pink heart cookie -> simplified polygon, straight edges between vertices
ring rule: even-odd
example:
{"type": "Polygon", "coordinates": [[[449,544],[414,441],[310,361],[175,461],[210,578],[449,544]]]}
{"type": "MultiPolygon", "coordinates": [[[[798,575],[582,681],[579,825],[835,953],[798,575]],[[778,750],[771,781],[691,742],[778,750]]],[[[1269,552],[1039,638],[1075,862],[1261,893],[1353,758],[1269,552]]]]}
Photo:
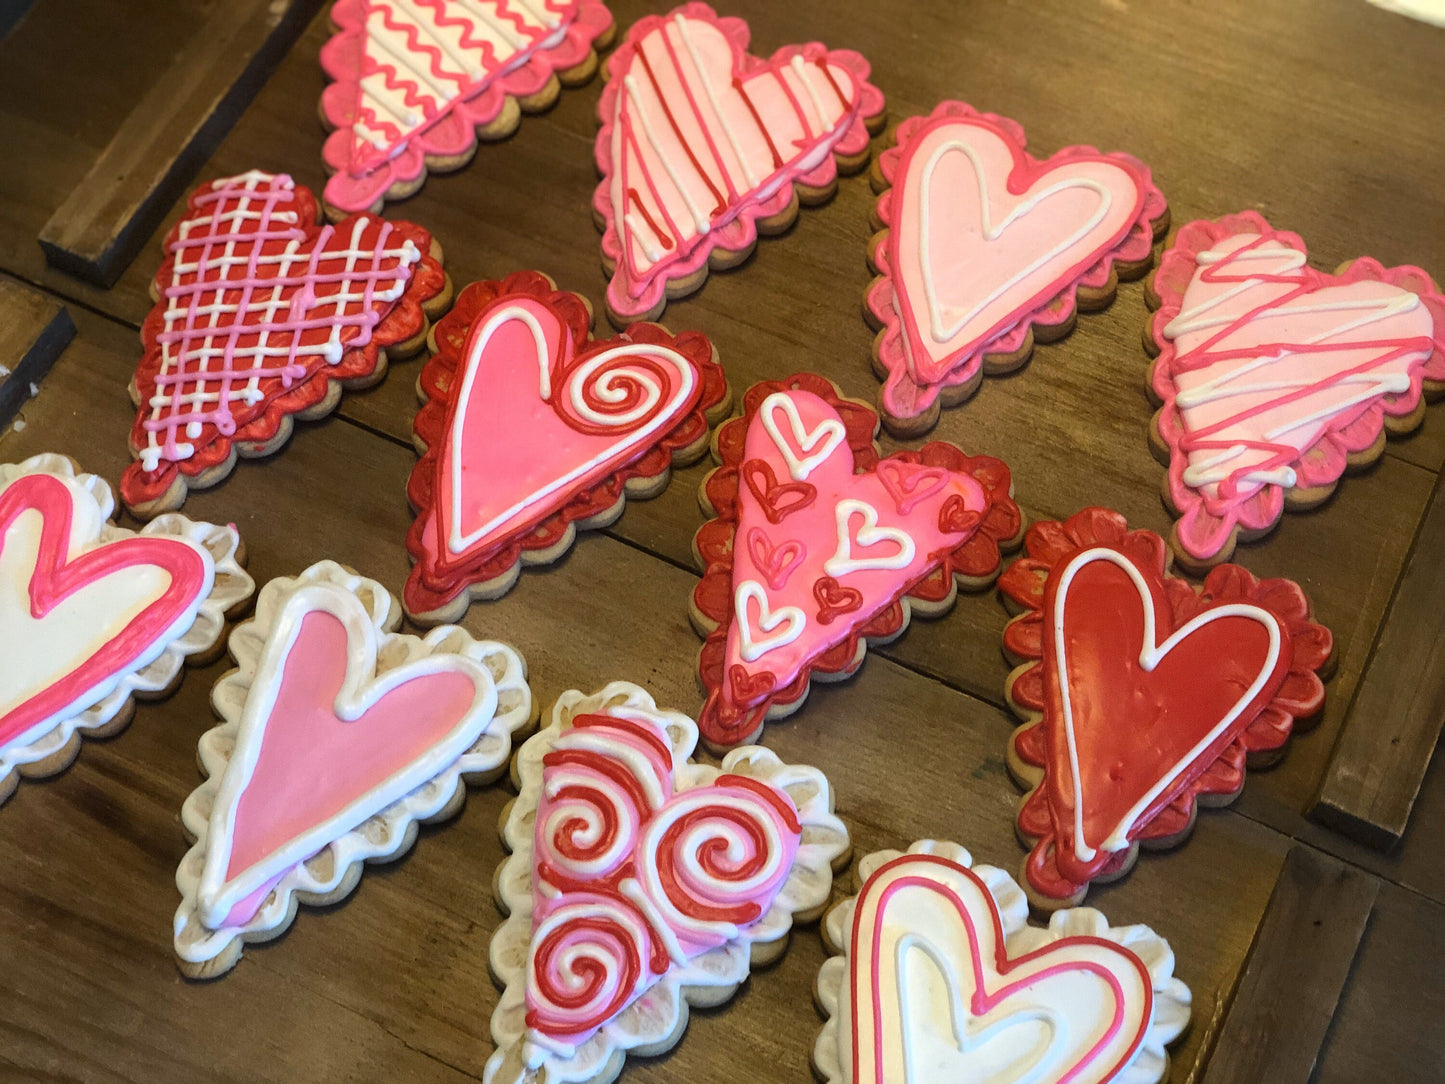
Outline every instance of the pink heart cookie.
{"type": "Polygon", "coordinates": [[[1151,388],[1163,405],[1154,422],[1160,450],[1168,453],[1170,501],[1179,517],[1172,540],[1177,554],[1190,567],[1204,567],[1229,558],[1238,536],[1259,536],[1275,526],[1285,506],[1311,507],[1327,498],[1347,467],[1374,461],[1386,434],[1410,431],[1423,420],[1423,395],[1445,392],[1445,299],[1425,272],[1410,266],[1387,268],[1372,259],[1358,259],[1336,275],[1309,268],[1305,244],[1297,235],[1276,230],[1254,211],[1215,220],[1192,222],[1181,229],[1152,281],[1160,309],[1152,318],[1146,344],[1157,356],[1152,369],[1151,388]]]}
{"type": "Polygon", "coordinates": [[[608,81],[600,103],[596,157],[603,179],[594,196],[594,210],[604,229],[603,255],[612,277],[607,293],[608,310],[617,323],[658,317],[667,299],[700,287],[709,262],[735,264],[756,242],[758,220],[773,224],[791,214],[796,186],[811,202],[832,189],[840,166],[860,168],[869,154],[869,128],[883,118],[883,95],[867,81],[869,66],[859,54],[812,44],[783,47],[767,61],[746,52],[750,33],[742,19],[718,17],[706,4],[690,3],[668,14],[640,19],[608,62],[608,81]]]}
{"type": "Polygon", "coordinates": [[[689,761],[699,736],[693,721],[678,713],[659,710],[644,689],[615,681],[593,695],[565,692],[554,709],[552,724],[525,744],[517,758],[519,793],[504,826],[504,841],[513,852],[494,881],[507,921],[493,934],[491,968],[506,987],[491,1023],[496,1050],[484,1074],[490,1082],[594,1079],[603,1065],[619,1066],[621,1052],[640,1047],[660,1052],[679,1039],[689,1002],[717,1004],[747,977],[752,962],[776,957],[797,914],[817,914],[831,892],[832,868],[847,855],[848,833],[831,811],[830,784],[815,768],[784,764],[763,748],[738,749],[718,768],[689,761]]]}
{"type": "Polygon", "coordinates": [[[526,271],[502,281],[469,285],[435,332],[438,351],[423,370],[420,387],[429,399],[414,421],[415,438],[425,453],[412,474],[408,493],[419,513],[407,542],[416,561],[402,596],[409,614],[426,624],[459,619],[472,597],[495,597],[510,589],[522,561],[536,562],[560,555],[569,545],[576,526],[612,521],[627,496],[652,496],[666,484],[671,464],[701,456],[708,433],[708,416],[726,409],[730,393],[707,338],[695,333],[673,336],[652,325],[637,325],[612,340],[591,340],[587,304],[577,295],[556,291],[546,276],[526,271]]]}
{"type": "Polygon", "coordinates": [[[720,429],[717,445],[722,466],[704,482],[703,501],[718,517],[699,530],[694,546],[704,565],[704,576],[693,595],[692,617],[706,640],[698,665],[708,696],[699,723],[708,744],[728,748],[757,734],[766,718],[783,715],[800,705],[813,672],[850,674],[860,664],[867,639],[888,639],[902,631],[914,606],[935,614],[951,606],[956,578],[971,587],[983,587],[997,572],[1000,546],[1019,536],[1022,518],[1011,499],[1008,469],[996,459],[969,456],[942,441],[880,460],[872,439],[878,420],[870,409],[843,399],[826,379],[804,375],[754,386],[745,397],[745,415],[720,429]],[[785,485],[800,488],[781,512],[771,493],[785,485]],[[778,574],[776,554],[789,553],[786,577],[778,574]]]}
{"type": "Polygon", "coordinates": [[[885,230],[870,251],[878,276],[868,292],[865,310],[881,333],[875,345],[876,364],[886,377],[881,400],[890,425],[909,432],[924,431],[936,421],[938,396],[947,388],[950,403],[976,386],[983,371],[1005,371],[1026,361],[1035,334],[1055,338],[1069,328],[1082,298],[1095,309],[1112,298],[1116,277],[1141,275],[1151,259],[1153,239],[1167,227],[1167,207],[1146,166],[1126,154],[1102,154],[1087,146],[1068,147],[1041,161],[1026,153],[1023,129],[1010,119],[977,112],[962,102],[942,102],[929,117],[912,117],[899,126],[898,144],[879,159],[884,181],[892,187],[880,197],[876,214],[885,230]]]}
{"type": "Polygon", "coordinates": [[[612,37],[612,16],[600,0],[340,0],[330,10],[337,31],[320,50],[321,65],[332,82],[322,95],[322,116],[335,131],[326,142],[322,156],[332,175],[324,191],[326,204],[341,215],[364,211],[379,213],[385,200],[405,198],[423,184],[428,168],[455,168],[473,155],[479,130],[491,139],[511,133],[519,119],[516,100],[534,110],[555,97],[557,72],[570,83],[587,79],[595,68],[594,48],[612,37]]]}

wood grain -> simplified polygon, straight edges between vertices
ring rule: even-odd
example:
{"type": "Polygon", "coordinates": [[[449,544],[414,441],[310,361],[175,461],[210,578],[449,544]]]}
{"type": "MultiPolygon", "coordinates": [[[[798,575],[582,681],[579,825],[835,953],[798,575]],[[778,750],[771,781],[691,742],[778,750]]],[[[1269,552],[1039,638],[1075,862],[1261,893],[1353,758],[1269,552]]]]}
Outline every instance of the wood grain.
{"type": "Polygon", "coordinates": [[[1445,606],[1445,499],[1440,496],[1445,483],[1439,480],[1380,632],[1368,667],[1362,678],[1309,815],[1328,826],[1382,850],[1395,846],[1403,835],[1445,716],[1445,606]]]}
{"type": "Polygon", "coordinates": [[[1298,845],[1289,852],[1273,892],[1239,984],[1214,1043],[1204,1077],[1205,1084],[1307,1084],[1378,893],[1378,880],[1308,848],[1298,845]]]}
{"type": "Polygon", "coordinates": [[[75,327],[67,310],[47,295],[21,285],[9,279],[0,278],[0,429],[10,424],[23,403],[38,390],[39,383],[75,334],[75,327]]]}
{"type": "Polygon", "coordinates": [[[38,240],[49,265],[103,287],[111,286],[229,128],[319,6],[321,0],[231,0],[218,6],[150,92],[140,99],[88,173],[41,230],[38,240]]]}

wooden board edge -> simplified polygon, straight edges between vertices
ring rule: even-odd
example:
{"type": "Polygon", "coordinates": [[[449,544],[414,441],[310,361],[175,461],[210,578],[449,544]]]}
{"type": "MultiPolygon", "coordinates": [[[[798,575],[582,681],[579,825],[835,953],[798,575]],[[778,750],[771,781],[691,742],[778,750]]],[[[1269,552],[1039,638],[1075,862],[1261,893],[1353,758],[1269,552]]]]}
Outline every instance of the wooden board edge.
{"type": "MultiPolygon", "coordinates": [[[[10,358],[0,358],[0,365],[9,365],[9,372],[0,378],[0,430],[10,425],[21,406],[32,396],[31,388],[40,382],[76,334],[76,327],[68,310],[49,296],[16,283],[10,286],[7,279],[7,292],[13,290],[17,297],[24,295],[26,304],[34,307],[36,328],[31,339],[13,363],[10,358]]],[[[13,314],[5,314],[8,323],[13,314]]]]}
{"type": "Polygon", "coordinates": [[[1201,1064],[1203,1084],[1308,1084],[1372,912],[1380,884],[1376,877],[1298,842],[1288,851],[1234,990],[1212,1022],[1201,1064]]]}

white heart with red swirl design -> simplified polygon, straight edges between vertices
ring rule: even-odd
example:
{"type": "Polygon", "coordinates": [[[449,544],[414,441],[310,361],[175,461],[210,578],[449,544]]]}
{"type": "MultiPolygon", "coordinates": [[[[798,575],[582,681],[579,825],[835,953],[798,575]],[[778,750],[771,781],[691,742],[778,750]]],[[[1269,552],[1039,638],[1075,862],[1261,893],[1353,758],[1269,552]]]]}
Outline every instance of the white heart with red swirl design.
{"type": "Polygon", "coordinates": [[[735,940],[768,912],[793,869],[802,834],[797,810],[787,793],[747,776],[723,774],[704,785],[688,787],[664,733],[650,720],[618,714],[578,716],[543,758],[542,786],[536,811],[533,868],[533,927],[526,988],[528,1037],[569,1053],[654,985],[669,970],[735,940]]]}

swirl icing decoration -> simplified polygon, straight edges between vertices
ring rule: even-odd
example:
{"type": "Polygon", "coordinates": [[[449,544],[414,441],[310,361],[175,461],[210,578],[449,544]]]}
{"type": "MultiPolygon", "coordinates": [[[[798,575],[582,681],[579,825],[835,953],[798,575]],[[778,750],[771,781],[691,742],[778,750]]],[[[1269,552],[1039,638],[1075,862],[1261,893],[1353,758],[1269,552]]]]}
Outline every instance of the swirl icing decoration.
{"type": "Polygon", "coordinates": [[[506,824],[505,839],[514,852],[496,879],[508,920],[492,940],[493,969],[507,984],[492,1024],[498,1049],[486,1069],[488,1081],[592,1078],[617,1050],[654,1045],[680,1032],[687,990],[712,1005],[747,976],[751,959],[770,958],[780,948],[795,912],[821,907],[831,888],[831,867],[846,855],[848,835],[831,811],[827,781],[814,769],[788,766],[760,747],[737,750],[718,768],[689,762],[698,731],[687,717],[658,710],[643,690],[619,681],[593,695],[563,694],[550,727],[524,745],[517,764],[522,788],[506,824]]]}
{"type": "Polygon", "coordinates": [[[1005,871],[973,864],[970,854],[958,845],[924,840],[905,853],[882,851],[861,860],[859,894],[834,908],[825,919],[825,939],[835,954],[820,969],[816,999],[829,1018],[814,1047],[814,1065],[825,1084],[938,1084],[965,1080],[988,1084],[1160,1084],[1169,1074],[1167,1046],[1177,1040],[1189,1022],[1193,1000],[1189,988],[1173,975],[1173,951],[1148,926],[1113,927],[1092,908],[1057,912],[1046,929],[1029,926],[1026,895],[1005,871]]]}
{"type": "Polygon", "coordinates": [[[175,516],[162,517],[138,533],[113,526],[114,497],[108,485],[96,476],[77,473],[71,460],[46,453],[17,464],[0,464],[0,640],[6,647],[0,654],[0,803],[14,791],[20,776],[43,777],[62,771],[76,756],[83,736],[114,734],[129,721],[134,695],[160,693],[174,685],[184,660],[213,648],[225,629],[225,616],[249,598],[254,585],[236,561],[239,540],[234,528],[221,528],[175,516]]]}
{"type": "Polygon", "coordinates": [[[1042,907],[1062,906],[1082,900],[1090,881],[1121,876],[1134,863],[1140,842],[1181,838],[1193,825],[1198,800],[1223,805],[1240,794],[1247,763],[1281,755],[1296,722],[1321,712],[1325,695],[1319,672],[1331,658],[1332,636],[1310,619],[1310,604],[1299,585],[1284,579],[1260,580],[1234,564],[1215,567],[1200,588],[1167,573],[1170,549],[1155,533],[1129,529],[1122,515],[1092,507],[1063,522],[1037,522],[1026,534],[1027,553],[1002,573],[999,589],[1022,613],[1005,628],[1004,653],[1018,664],[1006,683],[1007,700],[1026,723],[1010,739],[1009,768],[1031,790],[1017,813],[1019,834],[1034,844],[1024,868],[1032,900],[1042,907]]]}
{"type": "Polygon", "coordinates": [[[727,748],[758,735],[766,718],[786,714],[802,703],[813,672],[850,674],[860,665],[867,639],[891,639],[905,628],[914,609],[933,616],[952,606],[957,584],[976,591],[991,584],[999,571],[1000,547],[1015,543],[1022,533],[1022,516],[1012,499],[1009,469],[997,459],[968,455],[944,441],[881,458],[873,441],[878,416],[865,405],[842,398],[827,379],[804,374],[752,387],[744,399],[744,414],[721,427],[716,446],[720,467],[704,481],[703,501],[715,516],[696,535],[694,547],[705,572],[693,596],[692,619],[705,639],[698,666],[708,697],[698,722],[708,743],[727,748]]]}
{"type": "Polygon", "coordinates": [[[508,763],[511,734],[534,717],[520,657],[506,645],[476,641],[458,628],[437,629],[424,639],[395,633],[401,610],[384,587],[324,561],[296,577],[274,580],[263,589],[254,619],[237,629],[231,646],[240,668],[223,677],[211,698],[225,721],[201,740],[200,760],[209,778],[187,801],[181,816],[197,841],[177,874],[184,898],[176,916],[175,947],[182,971],[193,977],[217,977],[237,962],[244,941],[274,938],[294,917],[293,893],[315,902],[332,902],[347,894],[358,880],[349,870],[364,860],[399,856],[415,839],[414,824],[457,810],[464,778],[492,778],[508,763]]]}
{"type": "Polygon", "coordinates": [[[1151,264],[1153,243],[1168,227],[1168,207],[1145,165],[1129,155],[1072,145],[1041,161],[1027,154],[1023,128],[1010,118],[978,112],[963,102],[944,101],[928,116],[910,117],[898,127],[897,144],[880,156],[881,177],[888,188],[879,198],[876,217],[885,229],[869,250],[877,276],[866,296],[865,313],[880,333],[874,345],[879,368],[886,374],[881,400],[886,420],[910,431],[930,428],[938,416],[938,397],[944,389],[976,391],[984,372],[1006,372],[1026,362],[1035,340],[1051,341],[1069,332],[1079,309],[1099,309],[1111,302],[1118,279],[1141,277],[1151,264]]]}
{"type": "Polygon", "coordinates": [[[506,279],[469,285],[435,329],[437,353],[424,367],[419,384],[427,400],[414,421],[415,443],[425,451],[411,476],[408,493],[418,515],[407,541],[416,562],[402,594],[408,613],[422,622],[459,619],[472,597],[494,597],[510,589],[522,561],[548,559],[565,549],[576,526],[622,505],[626,495],[651,496],[666,484],[671,464],[689,462],[704,453],[710,419],[731,402],[726,380],[707,339],[696,332],[674,336],[653,325],[636,324],[614,339],[591,340],[589,310],[581,296],[555,290],[550,280],[537,272],[520,272],[506,279]]]}
{"type": "Polygon", "coordinates": [[[324,193],[327,205],[343,213],[380,212],[384,200],[408,196],[424,183],[427,168],[454,168],[473,154],[479,132],[491,139],[509,134],[518,123],[517,104],[536,110],[535,99],[553,100],[559,73],[568,84],[585,81],[595,68],[595,49],[612,37],[612,17],[602,0],[337,0],[330,13],[336,32],[320,50],[321,66],[332,82],[321,96],[323,120],[334,130],[322,152],[331,174],[324,193]]]}
{"type": "Polygon", "coordinates": [[[130,439],[135,462],[123,474],[119,491],[128,508],[142,518],[182,504],[189,487],[213,485],[229,473],[237,455],[264,455],[283,444],[296,413],[318,411],[334,380],[344,387],[373,381],[385,373],[386,350],[416,349],[428,327],[426,308],[445,303],[446,279],[428,233],[415,225],[361,216],[318,227],[315,197],[286,176],[253,171],[201,185],[190,197],[186,214],[164,240],[166,256],[153,284],[159,300],[142,326],[143,354],[131,387],[139,408],[130,439]]]}
{"type": "Polygon", "coordinates": [[[747,53],[750,33],[742,19],[718,17],[705,3],[688,3],[668,14],[639,19],[608,63],[608,79],[600,103],[596,158],[603,177],[593,201],[597,217],[604,224],[603,257],[612,277],[607,293],[607,307],[619,324],[634,319],[656,319],[668,298],[698,287],[710,260],[732,262],[756,243],[758,220],[768,222],[789,214],[798,191],[811,203],[832,190],[840,168],[859,169],[868,158],[870,131],[884,121],[884,96],[867,81],[870,66],[858,53],[811,44],[785,47],[766,60],[747,53]]]}
{"type": "Polygon", "coordinates": [[[1168,451],[1168,498],[1179,516],[1172,540],[1179,558],[1194,567],[1228,559],[1240,534],[1251,538],[1272,529],[1287,506],[1312,507],[1330,494],[1346,468],[1376,459],[1385,435],[1410,431],[1423,420],[1423,397],[1445,392],[1445,300],[1426,272],[1411,266],[1388,268],[1369,258],[1355,260],[1336,275],[1308,267],[1306,245],[1297,235],[1276,230],[1254,211],[1212,221],[1194,221],[1181,229],[1152,282],[1158,310],[1152,317],[1145,343],[1157,356],[1151,372],[1152,391],[1163,404],[1153,423],[1161,446],[1168,451]]]}

